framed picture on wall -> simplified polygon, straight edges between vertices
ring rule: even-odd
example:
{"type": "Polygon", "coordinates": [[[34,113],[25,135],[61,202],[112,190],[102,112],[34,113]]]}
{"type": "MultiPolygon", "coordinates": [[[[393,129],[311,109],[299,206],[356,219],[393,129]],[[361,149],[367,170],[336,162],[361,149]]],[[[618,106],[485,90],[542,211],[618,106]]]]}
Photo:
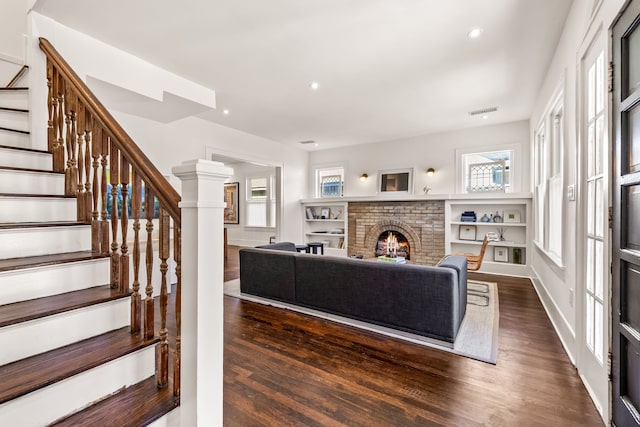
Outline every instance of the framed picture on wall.
{"type": "Polygon", "coordinates": [[[378,170],[378,185],[379,193],[397,193],[412,194],[413,190],[413,168],[408,168],[406,169],[382,170],[378,170]]]}
{"type": "Polygon", "coordinates": [[[239,224],[239,182],[232,183],[224,183],[224,200],[225,204],[224,215],[224,224],[239,224]]]}

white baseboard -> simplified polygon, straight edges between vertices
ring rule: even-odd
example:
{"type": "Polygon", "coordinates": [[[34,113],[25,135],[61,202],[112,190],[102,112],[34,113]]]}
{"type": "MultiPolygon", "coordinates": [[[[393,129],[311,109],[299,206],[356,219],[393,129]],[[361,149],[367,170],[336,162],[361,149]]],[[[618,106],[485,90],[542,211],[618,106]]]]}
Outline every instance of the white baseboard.
{"type": "Polygon", "coordinates": [[[557,306],[547,290],[533,266],[531,266],[532,275],[531,279],[534,285],[534,288],[542,304],[545,311],[553,326],[555,331],[561,342],[567,355],[574,366],[576,365],[576,356],[573,350],[576,343],[575,332],[557,306]]]}

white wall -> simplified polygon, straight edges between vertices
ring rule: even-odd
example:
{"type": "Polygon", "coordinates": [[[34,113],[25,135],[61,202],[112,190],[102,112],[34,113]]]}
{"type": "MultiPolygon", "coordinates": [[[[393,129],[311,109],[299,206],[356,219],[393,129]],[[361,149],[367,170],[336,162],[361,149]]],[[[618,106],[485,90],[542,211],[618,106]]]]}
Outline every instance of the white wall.
{"type": "Polygon", "coordinates": [[[234,174],[227,182],[239,182],[239,224],[224,224],[228,231],[228,242],[230,245],[247,246],[255,246],[269,243],[270,237],[276,235],[275,229],[270,229],[250,227],[246,227],[247,202],[246,195],[247,188],[246,181],[248,177],[263,176],[275,176],[275,168],[271,167],[242,162],[228,165],[233,168],[234,174]]]}
{"type": "Polygon", "coordinates": [[[26,14],[28,5],[26,0],[7,0],[0,2],[0,87],[4,87],[12,78],[24,63],[25,57],[25,52],[27,28],[27,19],[26,14]]]}
{"type": "MultiPolygon", "coordinates": [[[[170,176],[172,167],[190,159],[205,158],[207,149],[239,159],[247,159],[269,165],[282,166],[284,183],[281,240],[302,241],[302,224],[298,201],[306,196],[308,155],[303,150],[193,117],[182,118],[167,124],[111,109],[112,114],[159,170],[166,176],[170,176]]],[[[152,97],[160,96],[167,90],[198,102],[210,102],[213,91],[199,86],[128,54],[62,25],[44,16],[31,11],[29,22],[30,39],[29,46],[29,56],[34,65],[30,77],[32,104],[32,147],[46,148],[46,127],[47,117],[46,104],[41,100],[46,99],[45,60],[38,46],[38,37],[46,37],[81,77],[93,76],[105,82],[152,97]]],[[[171,183],[179,187],[179,180],[171,179],[171,183]]]]}
{"type": "MultiPolygon", "coordinates": [[[[578,282],[583,267],[580,232],[583,220],[582,210],[579,204],[581,191],[579,179],[580,154],[578,137],[580,104],[579,87],[580,59],[600,28],[602,40],[606,40],[607,32],[625,0],[605,0],[594,10],[599,1],[574,1],[566,22],[562,35],[535,104],[530,122],[532,137],[559,82],[564,81],[564,131],[565,143],[564,150],[565,186],[563,234],[563,247],[564,268],[560,268],[546,254],[536,247],[532,252],[531,261],[534,283],[544,305],[571,359],[575,364],[579,353],[580,339],[576,337],[583,330],[582,317],[578,310],[580,301],[576,298],[583,298],[583,286],[578,282]],[[566,189],[570,185],[576,185],[577,201],[568,201],[566,189]]],[[[591,394],[605,419],[608,420],[608,404],[606,397],[598,401],[598,395],[591,394]]],[[[578,363],[578,370],[588,390],[592,390],[591,386],[578,363]]],[[[606,42],[608,58],[612,57],[606,42]]]]}
{"type": "MultiPolygon", "coordinates": [[[[578,83],[579,53],[589,30],[602,24],[606,32],[624,2],[623,0],[605,0],[591,23],[592,2],[580,1],[574,2],[566,22],[564,30],[534,107],[530,123],[532,132],[540,122],[545,109],[560,81],[564,79],[565,153],[564,157],[565,177],[565,194],[567,185],[579,185],[577,173],[578,163],[578,142],[577,131],[579,118],[577,110],[578,100],[577,87],[578,83]]],[[[577,268],[582,264],[577,263],[578,228],[579,212],[575,201],[567,201],[565,196],[563,234],[565,268],[561,269],[538,249],[534,250],[531,262],[537,284],[551,310],[550,314],[572,359],[575,358],[576,303],[570,297],[570,289],[576,289],[577,268]]]]}
{"type": "MultiPolygon", "coordinates": [[[[522,179],[514,192],[530,192],[529,135],[529,122],[525,120],[499,125],[492,125],[469,129],[420,136],[385,142],[312,152],[309,156],[310,175],[315,165],[332,164],[345,160],[346,164],[345,179],[345,196],[363,196],[376,194],[378,170],[409,168],[414,168],[414,194],[423,194],[423,188],[428,185],[432,189],[430,194],[456,193],[456,150],[476,149],[483,151],[506,145],[514,145],[519,148],[521,171],[522,179]],[[425,172],[430,166],[436,170],[434,177],[427,177],[425,172]],[[364,172],[370,177],[365,183],[358,179],[364,172]]],[[[310,176],[309,197],[313,197],[314,178],[310,176]]]]}
{"type": "MultiPolygon", "coordinates": [[[[284,178],[283,213],[281,240],[288,240],[298,242],[302,239],[302,220],[300,215],[299,200],[305,197],[307,153],[300,149],[288,147],[282,144],[196,118],[188,118],[165,124],[119,112],[111,111],[115,118],[164,175],[170,175],[171,168],[185,160],[197,158],[206,158],[207,148],[226,154],[233,153],[236,158],[262,159],[263,164],[282,165],[284,178]]],[[[264,243],[264,236],[246,240],[264,243]]],[[[171,179],[172,184],[179,186],[177,180],[171,179]]]]}

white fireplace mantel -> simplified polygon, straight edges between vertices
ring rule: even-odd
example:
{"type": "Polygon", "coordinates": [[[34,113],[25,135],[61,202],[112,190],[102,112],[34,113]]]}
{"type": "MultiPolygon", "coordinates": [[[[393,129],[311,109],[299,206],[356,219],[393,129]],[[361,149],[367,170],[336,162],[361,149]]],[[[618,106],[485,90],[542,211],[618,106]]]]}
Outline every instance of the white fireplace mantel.
{"type": "Polygon", "coordinates": [[[466,194],[448,194],[443,194],[409,195],[404,194],[400,195],[392,195],[386,194],[382,195],[360,196],[349,196],[330,198],[320,198],[304,199],[299,202],[304,203],[317,203],[324,202],[328,203],[337,202],[365,202],[388,201],[413,201],[436,200],[449,200],[453,201],[458,200],[488,200],[505,199],[509,200],[516,199],[532,199],[532,193],[488,193],[466,194]]]}

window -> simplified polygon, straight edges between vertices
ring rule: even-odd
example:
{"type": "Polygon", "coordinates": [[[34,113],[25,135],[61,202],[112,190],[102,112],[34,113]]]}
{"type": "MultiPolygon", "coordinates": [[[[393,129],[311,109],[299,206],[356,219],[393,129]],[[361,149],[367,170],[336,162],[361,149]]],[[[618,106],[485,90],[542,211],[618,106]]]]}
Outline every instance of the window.
{"type": "Polygon", "coordinates": [[[316,197],[341,197],[344,193],[344,167],[333,167],[331,168],[320,168],[316,169],[316,197]]]}
{"type": "Polygon", "coordinates": [[[470,193],[485,192],[500,192],[511,191],[510,175],[511,175],[511,162],[513,155],[512,150],[498,151],[462,154],[462,166],[464,173],[464,182],[466,192],[470,193]]]}
{"type": "Polygon", "coordinates": [[[563,248],[562,244],[563,236],[563,207],[564,165],[563,152],[564,140],[563,91],[558,89],[544,115],[534,135],[534,170],[535,190],[534,194],[535,220],[535,243],[557,264],[562,266],[563,260],[563,248]]]}
{"type": "Polygon", "coordinates": [[[259,176],[247,178],[247,193],[246,226],[251,227],[275,227],[275,201],[273,188],[274,176],[259,176]]]}

